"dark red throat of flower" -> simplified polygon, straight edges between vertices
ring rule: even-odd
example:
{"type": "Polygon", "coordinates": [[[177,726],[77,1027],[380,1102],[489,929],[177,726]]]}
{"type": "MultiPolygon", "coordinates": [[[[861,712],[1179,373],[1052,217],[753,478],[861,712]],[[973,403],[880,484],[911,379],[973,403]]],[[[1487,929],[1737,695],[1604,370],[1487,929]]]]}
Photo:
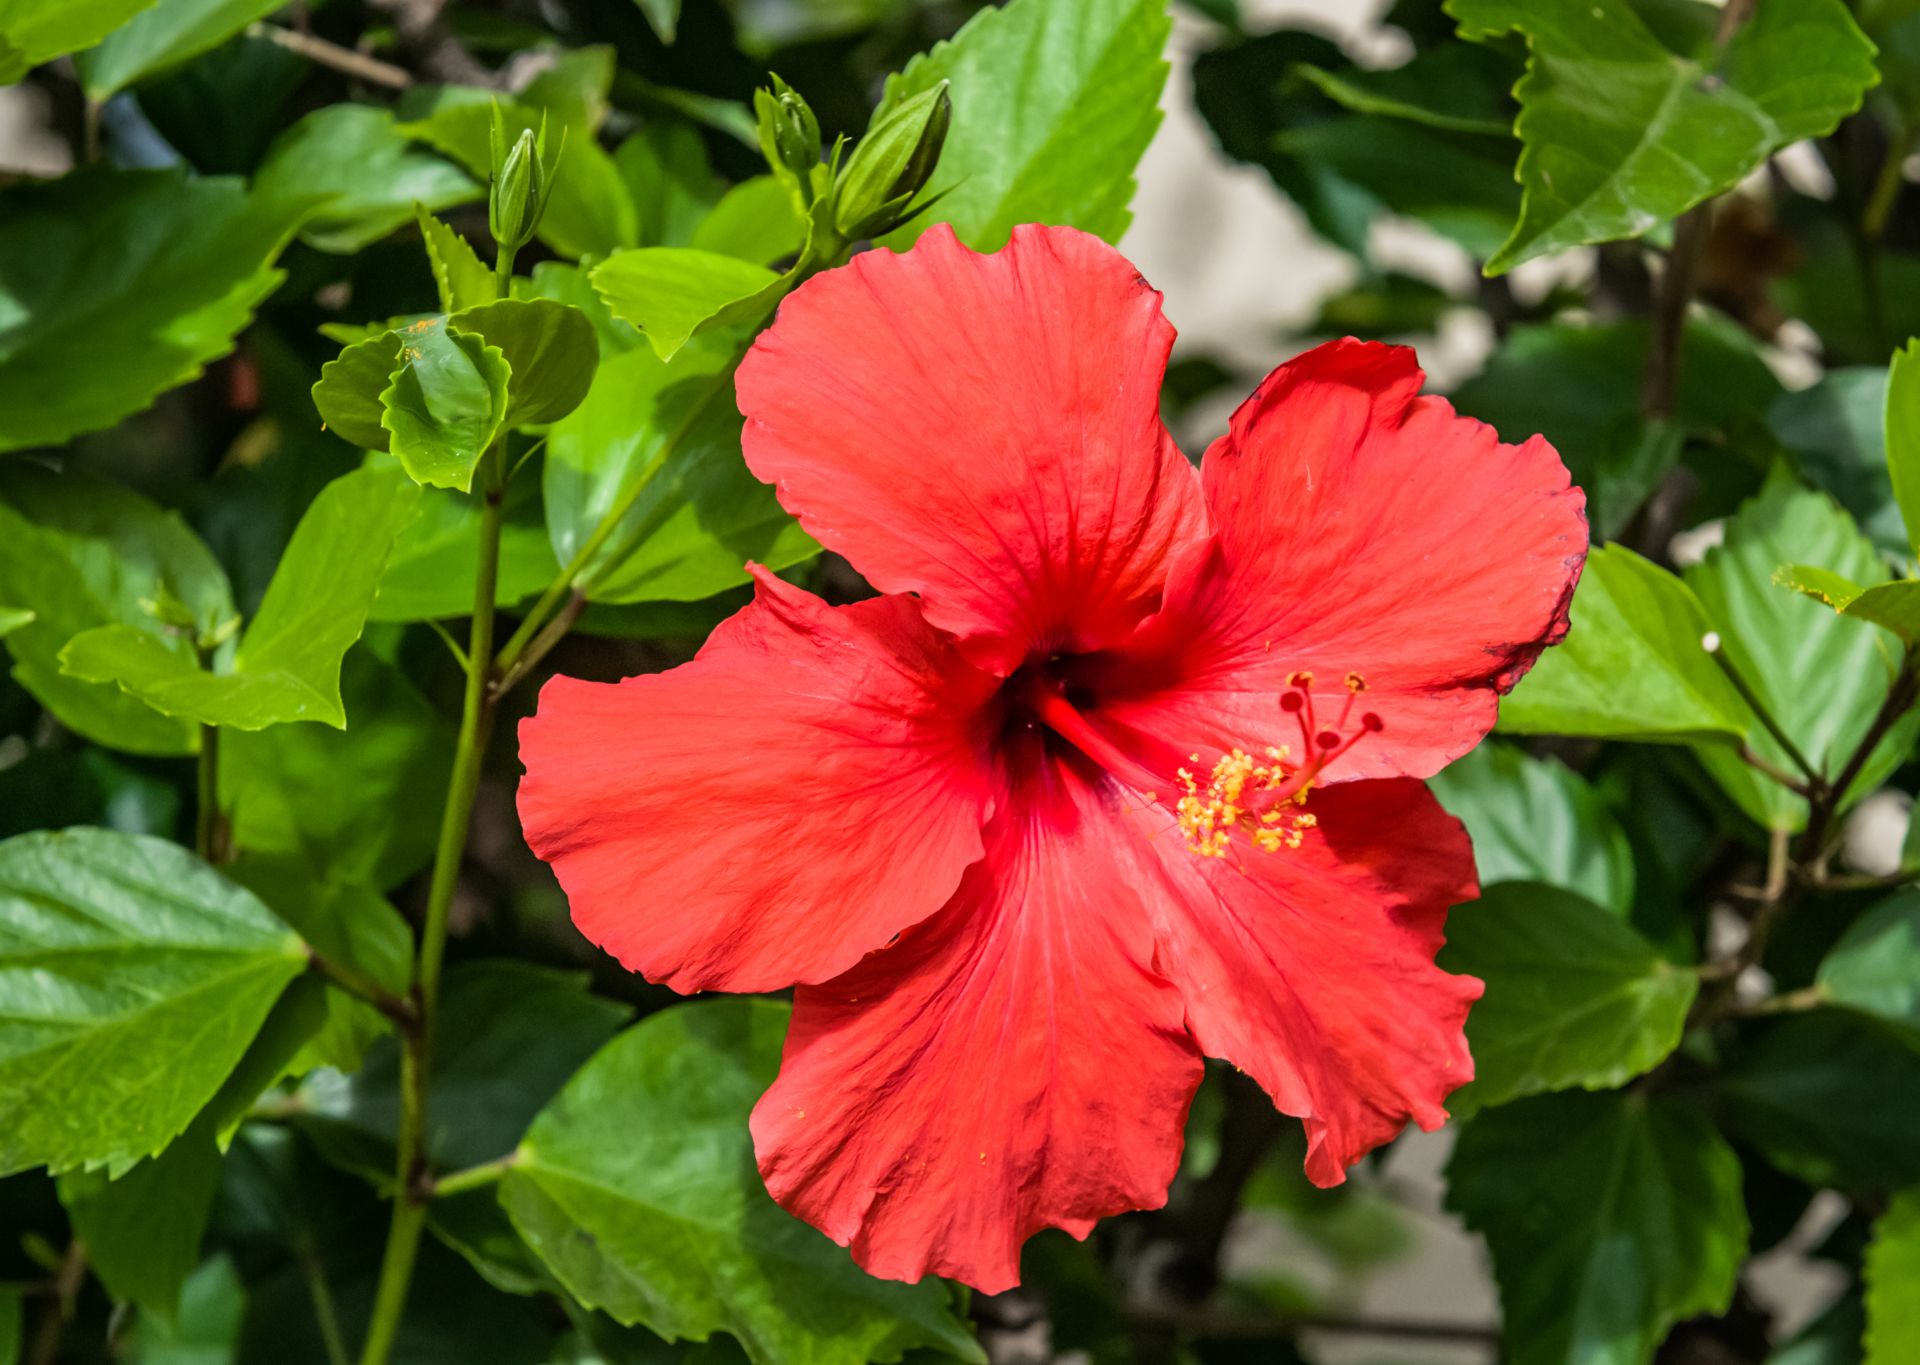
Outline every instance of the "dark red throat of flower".
{"type": "MultiPolygon", "coordinates": [[[[1329,767],[1368,735],[1385,729],[1383,719],[1372,710],[1353,715],[1359,696],[1368,689],[1364,677],[1351,671],[1344,679],[1347,696],[1337,719],[1323,727],[1313,702],[1313,673],[1302,671],[1291,674],[1279,699],[1279,710],[1293,717],[1300,738],[1297,754],[1292,745],[1268,745],[1255,754],[1236,747],[1222,754],[1204,779],[1188,768],[1177,768],[1173,779],[1181,791],[1171,808],[1190,851],[1201,857],[1226,857],[1237,831],[1255,848],[1265,852],[1298,847],[1319,819],[1304,809],[1312,788],[1329,767]]],[[[1036,676],[1026,686],[1021,699],[1035,719],[1154,804],[1163,804],[1158,789],[1165,780],[1107,738],[1078,710],[1053,680],[1036,676]]],[[[1188,756],[1195,765],[1202,761],[1197,752],[1188,756]]]]}

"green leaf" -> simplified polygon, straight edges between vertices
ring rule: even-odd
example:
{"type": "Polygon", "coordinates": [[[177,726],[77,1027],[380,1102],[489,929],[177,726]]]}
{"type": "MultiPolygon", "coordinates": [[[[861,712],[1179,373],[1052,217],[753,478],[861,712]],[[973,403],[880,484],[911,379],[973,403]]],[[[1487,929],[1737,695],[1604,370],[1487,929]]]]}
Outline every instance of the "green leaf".
{"type": "Polygon", "coordinates": [[[482,263],[469,243],[420,204],[415,204],[415,212],[440,300],[441,313],[449,314],[497,301],[498,283],[493,269],[482,263]]]}
{"type": "Polygon", "coordinates": [[[1487,992],[1469,1015],[1467,1030],[1476,1069],[1475,1079],[1448,1100],[1456,1118],[1527,1095],[1571,1088],[1610,1089],[1652,1068],[1674,1050],[1698,988],[1698,976],[1669,963],[1619,916],[1572,892],[1540,883],[1511,882],[1488,888],[1480,900],[1456,908],[1449,916],[1441,966],[1485,981],[1487,992]]]}
{"type": "Polygon", "coordinates": [[[499,1195],[521,1233],[580,1302],[628,1324],[641,1323],[671,1340],[730,1332],[758,1365],[833,1365],[896,1360],[909,1348],[923,1345],[976,1361],[984,1358],[952,1311],[946,1288],[936,1280],[908,1286],[869,1278],[829,1239],[780,1210],[765,1192],[754,1165],[747,1113],[776,1073],[789,1007],[766,1000],[720,1000],[682,1005],[654,1014],[606,1046],[535,1120],[499,1195]]]}
{"type": "Polygon", "coordinates": [[[1689,321],[1683,342],[1687,361],[1680,371],[1672,423],[1650,427],[1640,412],[1639,389],[1649,335],[1641,321],[1594,325],[1558,323],[1517,326],[1479,374],[1452,396],[1459,411],[1489,422],[1511,443],[1545,432],[1589,498],[1589,515],[1601,537],[1618,536],[1660,479],[1679,460],[1685,436],[1717,436],[1732,423],[1775,402],[1782,390],[1749,336],[1723,318],[1705,317],[1689,321]]]}
{"type": "MultiPolygon", "coordinates": [[[[459,963],[447,970],[436,1024],[425,1141],[427,1154],[437,1170],[457,1169],[498,1158],[513,1150],[537,1112],[631,1015],[629,1007],[586,993],[586,976],[505,960],[459,963]]],[[[399,1050],[390,1040],[375,1049],[357,1074],[315,1073],[300,1089],[301,1125],[329,1159],[384,1185],[390,1183],[400,1108],[399,1050]]]]}
{"type": "Polygon", "coordinates": [[[1378,71],[1356,68],[1335,71],[1303,62],[1295,67],[1298,74],[1331,100],[1356,113],[1404,120],[1444,130],[1491,135],[1505,141],[1514,116],[1507,90],[1513,83],[1513,68],[1503,53],[1477,44],[1451,43],[1424,53],[1398,68],[1378,71]]]}
{"type": "Polygon", "coordinates": [[[1700,644],[1712,627],[1702,603],[1680,579],[1623,547],[1615,544],[1591,551],[1572,606],[1572,625],[1564,643],[1547,653],[1501,705],[1499,728],[1508,733],[1550,733],[1661,742],[1743,738],[1750,718],[1743,701],[1700,644]]]}
{"type": "Polygon", "coordinates": [[[54,444],[144,410],[161,392],[197,377],[206,363],[230,352],[235,336],[282,278],[271,264],[313,202],[311,198],[267,199],[229,178],[188,179],[183,172],[91,169],[43,183],[22,183],[0,192],[0,406],[0,451],[54,444]]]}
{"type": "Polygon", "coordinates": [[[414,219],[416,204],[437,211],[479,198],[483,187],[447,160],[412,147],[409,133],[388,110],[367,105],[343,103],[328,105],[307,115],[273,142],[255,178],[255,194],[268,202],[324,195],[323,205],[302,231],[303,240],[320,250],[345,254],[357,252],[414,219]]]}
{"type": "Polygon", "coordinates": [[[1159,99],[1168,69],[1162,55],[1171,24],[1163,0],[1016,0],[978,13],[951,39],[941,42],[889,78],[875,121],[944,80],[951,82],[952,126],[927,194],[941,197],[935,209],[889,235],[886,244],[903,250],[930,221],[948,221],[962,240],[978,251],[1004,246],[1016,224],[1034,222],[1075,226],[1115,242],[1130,223],[1135,168],[1160,121],[1159,99]]]}
{"type": "Polygon", "coordinates": [[[223,1365],[233,1360],[246,1310],[246,1291],[230,1260],[222,1256],[205,1261],[189,1278],[183,1290],[177,1324],[150,1317],[139,1318],[131,1334],[129,1361],[134,1365],[223,1365]]]}
{"type": "Polygon", "coordinates": [[[1767,425],[1773,437],[1792,454],[1796,470],[1809,482],[1831,494],[1851,514],[1874,543],[1887,552],[1904,556],[1911,553],[1907,533],[1893,495],[1887,463],[1884,417],[1888,384],[1886,368],[1861,366],[1830,369],[1811,387],[1780,395],[1767,410],[1767,425]]]}
{"type": "Polygon", "coordinates": [[[1920,1187],[1899,1194],[1876,1221],[1863,1268],[1866,1287],[1865,1365],[1897,1365],[1920,1358],[1920,1187]]]}
{"type": "MultiPolygon", "coordinates": [[[[633,198],[612,159],[599,145],[594,128],[569,120],[567,103],[578,99],[577,89],[549,108],[554,120],[549,137],[555,147],[564,127],[567,133],[566,151],[537,233],[541,240],[566,257],[597,255],[638,244],[638,215],[633,198]]],[[[489,172],[492,108],[497,100],[509,143],[523,131],[539,131],[543,108],[532,101],[544,93],[530,87],[519,100],[498,99],[496,92],[454,86],[411,90],[403,109],[412,119],[400,127],[406,135],[430,144],[476,176],[485,177],[489,172]]],[[[544,87],[551,98],[570,88],[560,81],[544,87]]]]}
{"type": "Polygon", "coordinates": [[[98,103],[151,76],[184,63],[224,43],[252,23],[283,7],[283,0],[162,0],[110,34],[97,47],[75,59],[88,98],[98,103]]]}
{"type": "Polygon", "coordinates": [[[759,175],[730,188],[693,231],[689,245],[702,252],[716,253],[763,266],[797,254],[805,244],[806,226],[785,186],[773,175],[759,175]]]}
{"type": "Polygon", "coordinates": [[[1579,774],[1556,760],[1533,758],[1517,747],[1489,740],[1433,777],[1430,786],[1448,811],[1463,821],[1472,839],[1480,881],[1484,887],[1507,881],[1540,881],[1573,891],[1624,917],[1634,900],[1634,861],[1625,834],[1601,798],[1579,774]]]}
{"type": "Polygon", "coordinates": [[[1758,1150],[1770,1164],[1814,1186],[1847,1189],[1900,1187],[1920,1180],[1920,1152],[1911,1137],[1920,1127],[1920,1056],[1894,1033],[1875,1021],[1841,1010],[1818,1010],[1777,1022],[1735,1059],[1719,1078],[1722,1117],[1731,1135],[1758,1150]]]}
{"type": "Polygon", "coordinates": [[[500,349],[476,334],[462,331],[448,319],[431,319],[402,331],[399,367],[380,396],[383,427],[390,436],[389,447],[412,478],[421,485],[468,490],[480,458],[507,424],[511,368],[500,349]]]}
{"type": "MultiPolygon", "coordinates": [[[[479,494],[437,489],[420,490],[421,514],[398,537],[369,620],[410,622],[465,616],[472,612],[482,512],[479,494]]],[[[538,481],[527,476],[510,483],[506,491],[496,579],[496,605],[511,606],[544,588],[559,572],[544,524],[538,481]]],[[[375,456],[391,481],[406,483],[406,476],[397,466],[375,456]]]]}
{"type": "Polygon", "coordinates": [[[177,632],[158,615],[161,601],[185,604],[192,634],[212,637],[235,617],[227,579],[207,548],[180,518],[130,491],[74,473],[57,475],[36,466],[14,461],[0,471],[0,598],[34,611],[35,619],[4,637],[14,661],[13,676],[67,727],[98,743],[141,754],[186,754],[198,748],[198,732],[192,725],[163,716],[113,686],[83,681],[60,672],[59,652],[75,634],[114,623],[172,640],[177,632]]]}
{"type": "Polygon", "coordinates": [[[220,1153],[205,1122],[191,1127],[157,1156],[144,1160],[111,1182],[102,1171],[72,1171],[60,1177],[59,1192],[77,1238],[85,1241],[89,1264],[116,1299],[133,1302],[143,1310],[172,1322],[185,1280],[200,1260],[200,1240],[206,1227],[220,1171],[220,1153]]]}
{"type": "MultiPolygon", "coordinates": [[[[652,246],[682,246],[692,244],[692,238],[723,197],[724,184],[712,168],[703,139],[696,128],[677,118],[655,118],[623,141],[614,154],[614,162],[637,210],[638,241],[627,245],[652,246]]],[[[793,220],[797,211],[788,195],[784,216],[793,220]]],[[[749,144],[757,147],[754,133],[749,132],[749,144]]]]}
{"type": "Polygon", "coordinates": [[[668,361],[694,334],[708,329],[756,319],[772,307],[783,284],[782,277],[765,267],[737,258],[689,248],[654,247],[616,253],[592,272],[591,280],[613,314],[643,330],[661,360],[668,361]]]}
{"type": "Polygon", "coordinates": [[[1815,982],[1826,998],[1835,1004],[1882,1019],[1920,1046],[1920,889],[1908,888],[1879,903],[1853,923],[1822,959],[1815,982]]]}
{"type": "Polygon", "coordinates": [[[1487,274],[1499,274],[1526,260],[1577,245],[1636,237],[1726,189],[1784,146],[1830,132],[1876,81],[1874,50],[1839,0],[1772,0],[1756,9],[1720,52],[1707,39],[1677,51],[1645,22],[1629,0],[1447,0],[1463,36],[1483,42],[1515,29],[1525,36],[1531,53],[1526,75],[1514,89],[1522,109],[1513,129],[1524,145],[1515,174],[1525,193],[1519,220],[1507,242],[1486,264],[1487,274]]]}
{"type": "Polygon", "coordinates": [[[1888,628],[1910,644],[1920,639],[1920,581],[1906,580],[1864,587],[1840,575],[1813,565],[1783,565],[1773,573],[1774,583],[1820,601],[1840,614],[1888,628]]]}
{"type": "Polygon", "coordinates": [[[582,309],[547,299],[509,299],[470,308],[449,318],[449,326],[457,332],[477,336],[502,353],[510,369],[506,426],[513,428],[554,422],[578,406],[589,390],[600,354],[593,326],[582,309]]]}
{"type": "Polygon", "coordinates": [[[728,331],[696,339],[667,363],[645,348],[608,358],[584,404],[550,431],[543,480],[547,521],[556,558],[569,564],[601,524],[636,488],[641,491],[583,575],[589,597],[596,602],[694,601],[747,581],[743,564],[750,559],[777,570],[818,554],[818,547],[781,508],[771,487],[753,478],[740,456],[741,418],[734,404],[731,378],[742,338],[728,331]]]}
{"type": "Polygon", "coordinates": [[[1909,543],[1920,556],[1920,340],[1915,340],[1894,354],[1888,370],[1884,422],[1887,466],[1895,497],[1908,531],[1909,543]]]}
{"type": "MultiPolygon", "coordinates": [[[[1811,764],[1835,775],[1864,736],[1889,689],[1902,648],[1897,638],[1866,621],[1838,615],[1814,601],[1774,586],[1773,574],[1781,564],[1810,563],[1853,581],[1875,581],[1885,574],[1878,553],[1830,497],[1803,488],[1783,469],[1776,469],[1758,496],[1746,502],[1727,524],[1725,541],[1685,575],[1723,637],[1727,656],[1811,764]]],[[[1716,780],[1752,818],[1768,828],[1793,830],[1804,826],[1807,803],[1727,750],[1701,752],[1701,760],[1716,780]]],[[[1854,799],[1877,786],[1912,749],[1920,714],[1911,714],[1883,742],[1847,798],[1854,799]]],[[[1755,726],[1749,739],[1759,753],[1785,769],[1795,766],[1772,736],[1755,726]]]]}
{"type": "Polygon", "coordinates": [[[452,728],[400,670],[364,649],[349,653],[341,674],[342,696],[350,724],[343,732],[309,724],[227,734],[220,745],[219,786],[233,846],[247,852],[296,855],[340,881],[390,889],[424,867],[433,855],[439,811],[453,754],[452,728]]]}
{"type": "Polygon", "coordinates": [[[0,1108],[11,1116],[0,1134],[0,1174],[48,1164],[55,1172],[104,1165],[116,1177],[181,1134],[238,1061],[285,984],[305,968],[306,946],[249,893],[226,881],[176,845],[154,838],[85,829],[21,835],[0,845],[0,1056],[0,1108]]]}
{"type": "Polygon", "coordinates": [[[383,330],[345,347],[334,359],[324,364],[310,394],[326,429],[358,448],[387,452],[391,436],[382,424],[384,413],[382,398],[401,362],[405,344],[401,330],[383,330]]]}
{"type": "Polygon", "coordinates": [[[669,45],[674,42],[681,4],[681,0],[636,0],[641,12],[660,41],[669,45]]]}
{"type": "Polygon", "coordinates": [[[152,6],[156,0],[0,0],[0,86],[19,81],[30,69],[56,57],[90,47],[125,22],[152,6]]]}
{"type": "Polygon", "coordinates": [[[21,1342],[22,1317],[20,1292],[12,1287],[0,1287],[0,1365],[18,1365],[21,1342]]]}
{"type": "Polygon", "coordinates": [[[292,721],[313,720],[344,729],[346,721],[339,688],[341,662],[362,631],[395,537],[415,513],[415,492],[397,489],[370,469],[339,477],[322,490],[296,528],[257,613],[239,642],[230,672],[209,672],[190,649],[133,625],[104,625],[76,636],[59,655],[64,671],[92,682],[114,682],[158,711],[204,724],[255,730],[292,721]]]}
{"type": "Polygon", "coordinates": [[[1724,1311],[1732,1296],[1748,1233],[1738,1157],[1704,1118],[1667,1100],[1617,1093],[1544,1095],[1481,1114],[1463,1130],[1449,1165],[1447,1204],[1487,1238],[1501,1292],[1507,1357],[1514,1365],[1646,1365],[1675,1321],[1724,1311]]]}

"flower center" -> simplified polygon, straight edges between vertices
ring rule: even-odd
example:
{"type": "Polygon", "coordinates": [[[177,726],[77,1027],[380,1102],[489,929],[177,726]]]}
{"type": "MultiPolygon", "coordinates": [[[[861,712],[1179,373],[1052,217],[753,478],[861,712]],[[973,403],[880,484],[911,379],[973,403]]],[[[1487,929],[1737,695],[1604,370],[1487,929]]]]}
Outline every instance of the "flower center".
{"type": "MultiPolygon", "coordinates": [[[[1183,790],[1173,809],[1189,850],[1200,857],[1226,857],[1237,829],[1258,850],[1270,853],[1299,847],[1319,818],[1304,809],[1314,784],[1327,767],[1367,735],[1385,728],[1376,712],[1363,712],[1355,729],[1346,730],[1356,701],[1367,685],[1359,673],[1349,673],[1344,680],[1349,694],[1338,719],[1329,727],[1320,727],[1312,699],[1313,674],[1303,671],[1292,674],[1279,703],[1283,712],[1293,715],[1300,733],[1300,757],[1296,759],[1289,746],[1268,746],[1257,757],[1237,747],[1219,757],[1204,781],[1186,767],[1175,774],[1183,790]]],[[[1189,760],[1199,763],[1197,752],[1189,760]]]]}

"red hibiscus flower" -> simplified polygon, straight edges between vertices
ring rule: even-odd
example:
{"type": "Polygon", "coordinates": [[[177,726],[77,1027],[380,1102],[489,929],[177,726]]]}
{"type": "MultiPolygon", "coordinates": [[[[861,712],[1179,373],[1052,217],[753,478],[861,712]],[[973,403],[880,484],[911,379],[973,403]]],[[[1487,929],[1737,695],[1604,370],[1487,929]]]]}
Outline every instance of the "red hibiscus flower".
{"type": "Polygon", "coordinates": [[[1194,470],[1159,421],[1159,390],[1173,334],[1155,293],[1116,251],[1077,230],[1025,227],[998,254],[974,254],[938,227],[904,255],[875,250],[797,290],[738,372],[746,460],[811,534],[850,560],[882,595],[839,608],[757,570],[757,596],[684,667],[607,686],[556,677],[522,730],[521,814],[530,845],[555,867],[580,930],[631,968],[681,991],[798,988],[781,1073],[752,1116],[759,1167],[773,1196],[884,1277],[944,1274],[993,1292],[1016,1283],[1020,1244],[1047,1225],[1084,1236],[1099,1217],[1163,1203],[1204,1053],[1231,1061],[1306,1124],[1308,1176],[1324,1186],[1406,1124],[1442,1124],[1444,1097],[1472,1075],[1462,1024],[1480,984],[1434,966],[1447,908],[1477,893],[1467,837],[1419,782],[1472,747],[1493,725],[1497,699],[1562,632],[1587,543],[1582,495],[1544,440],[1513,446],[1429,396],[1410,350],[1349,340],[1323,345],[1275,371],[1194,470]]]}

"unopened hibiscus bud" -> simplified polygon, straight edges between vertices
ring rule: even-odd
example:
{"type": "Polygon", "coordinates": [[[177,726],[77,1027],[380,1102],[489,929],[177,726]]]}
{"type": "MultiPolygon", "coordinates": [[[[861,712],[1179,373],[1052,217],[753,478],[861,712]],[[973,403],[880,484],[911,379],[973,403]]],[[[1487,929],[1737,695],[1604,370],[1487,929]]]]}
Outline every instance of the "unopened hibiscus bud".
{"type": "Polygon", "coordinates": [[[860,142],[840,180],[836,195],[836,223],[842,235],[850,239],[881,235],[895,227],[909,214],[912,200],[932,177],[951,123],[951,101],[946,80],[910,100],[878,121],[860,142]]]}
{"type": "Polygon", "coordinates": [[[796,190],[804,207],[814,199],[814,174],[821,164],[821,138],[818,122],[804,98],[777,75],[772,76],[772,88],[756,90],[754,97],[759,143],[772,172],[796,190]]]}
{"type": "Polygon", "coordinates": [[[512,253],[532,239],[546,210],[551,183],[559,163],[558,154],[549,162],[547,155],[547,127],[544,115],[538,134],[526,129],[509,145],[503,117],[498,105],[494,106],[491,133],[489,229],[500,249],[512,253]]]}

